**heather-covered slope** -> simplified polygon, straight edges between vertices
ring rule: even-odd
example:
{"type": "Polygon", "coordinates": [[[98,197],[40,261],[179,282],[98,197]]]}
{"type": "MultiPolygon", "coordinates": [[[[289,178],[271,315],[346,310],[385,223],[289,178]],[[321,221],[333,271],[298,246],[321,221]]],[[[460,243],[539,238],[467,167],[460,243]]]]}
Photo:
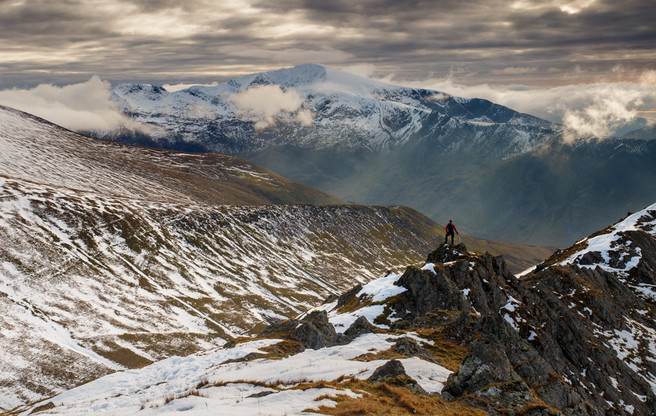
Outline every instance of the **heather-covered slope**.
{"type": "Polygon", "coordinates": [[[290,181],[268,170],[238,158],[215,154],[192,154],[129,146],[83,136],[19,111],[0,106],[0,175],[55,187],[94,193],[107,196],[155,201],[185,203],[204,202],[217,204],[270,204],[277,203],[300,204],[345,204],[342,200],[304,185],[290,181]]]}
{"type": "Polygon", "coordinates": [[[137,367],[173,355],[184,355],[219,344],[253,330],[267,321],[295,315],[332,293],[339,293],[357,282],[364,282],[380,275],[391,266],[416,261],[415,247],[428,247],[440,241],[429,220],[407,209],[370,208],[351,206],[320,207],[306,206],[210,206],[129,200],[48,187],[4,178],[0,182],[0,320],[3,331],[0,343],[2,357],[0,384],[1,407],[10,408],[68,388],[87,380],[119,369],[137,367]]]}

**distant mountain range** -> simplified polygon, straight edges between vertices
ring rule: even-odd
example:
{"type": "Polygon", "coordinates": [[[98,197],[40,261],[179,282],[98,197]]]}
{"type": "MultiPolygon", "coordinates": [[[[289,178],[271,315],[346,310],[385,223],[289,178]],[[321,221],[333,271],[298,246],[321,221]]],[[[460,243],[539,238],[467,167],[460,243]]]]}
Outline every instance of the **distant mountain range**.
{"type": "Polygon", "coordinates": [[[640,139],[645,140],[656,140],[656,124],[652,124],[629,132],[623,135],[623,137],[630,138],[640,139]]]}
{"type": "Polygon", "coordinates": [[[485,100],[458,98],[436,91],[395,86],[312,64],[265,73],[253,74],[211,87],[193,87],[173,93],[152,85],[124,84],[113,87],[113,98],[127,115],[147,126],[143,131],[90,132],[97,136],[128,143],[182,150],[225,153],[245,158],[295,180],[357,203],[410,206],[443,223],[452,218],[466,233],[485,238],[541,245],[565,245],[618,219],[633,207],[646,205],[656,196],[656,141],[637,139],[563,139],[568,136],[561,127],[485,100]]]}

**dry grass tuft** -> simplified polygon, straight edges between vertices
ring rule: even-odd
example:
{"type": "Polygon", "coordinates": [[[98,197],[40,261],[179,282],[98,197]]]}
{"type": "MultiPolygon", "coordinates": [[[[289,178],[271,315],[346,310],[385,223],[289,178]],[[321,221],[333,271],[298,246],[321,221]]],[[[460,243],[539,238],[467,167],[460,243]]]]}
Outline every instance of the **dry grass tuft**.
{"type": "Polygon", "coordinates": [[[449,416],[453,415],[472,416],[484,416],[485,412],[462,403],[446,403],[437,395],[418,395],[403,387],[395,386],[384,383],[373,384],[350,377],[339,382],[339,387],[360,393],[362,397],[354,398],[339,394],[334,396],[324,395],[316,400],[330,399],[337,403],[335,407],[323,406],[316,410],[308,409],[304,411],[322,414],[343,416],[354,415],[392,416],[401,415],[414,415],[449,416]]]}
{"type": "Polygon", "coordinates": [[[274,359],[281,358],[296,354],[302,351],[305,347],[300,342],[292,340],[285,340],[273,345],[260,348],[260,350],[266,353],[266,358],[270,359],[274,359]]]}

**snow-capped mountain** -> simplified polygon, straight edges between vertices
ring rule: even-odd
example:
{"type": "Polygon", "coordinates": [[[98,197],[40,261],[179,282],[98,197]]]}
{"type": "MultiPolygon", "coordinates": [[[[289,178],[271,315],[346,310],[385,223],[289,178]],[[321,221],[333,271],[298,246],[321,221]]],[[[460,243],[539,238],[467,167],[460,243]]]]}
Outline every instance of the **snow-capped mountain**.
{"type": "Polygon", "coordinates": [[[171,93],[158,86],[127,84],[115,86],[112,98],[119,103],[125,113],[137,121],[147,125],[154,141],[167,148],[201,150],[237,155],[274,146],[291,146],[310,149],[386,152],[410,142],[427,142],[448,152],[472,151],[500,158],[527,151],[538,145],[553,130],[550,123],[480,99],[463,99],[434,91],[395,86],[372,80],[320,65],[308,64],[301,66],[245,76],[216,86],[206,87],[197,86],[171,93]]]}
{"type": "Polygon", "coordinates": [[[278,172],[284,176],[357,203],[410,206],[442,224],[453,218],[462,230],[477,237],[535,245],[564,246],[623,216],[630,208],[649,204],[656,194],[656,141],[620,139],[566,141],[561,127],[485,100],[454,97],[441,92],[396,86],[364,78],[319,65],[303,66],[250,75],[211,87],[194,87],[172,93],[153,85],[116,85],[113,90],[114,99],[126,114],[145,125],[144,131],[97,132],[93,134],[119,141],[168,148],[234,154],[278,172]]]}
{"type": "Polygon", "coordinates": [[[123,369],[137,367],[175,355],[183,355],[220,345],[273,319],[283,319],[303,311],[331,294],[382,275],[389,267],[417,260],[416,247],[428,248],[441,240],[436,224],[411,209],[354,206],[314,189],[287,180],[249,162],[227,156],[189,154],[128,146],[85,137],[20,112],[0,107],[0,328],[0,408],[9,409],[62,391],[91,379],[123,369]],[[310,203],[339,204],[343,205],[297,205],[310,203]]]}
{"type": "Polygon", "coordinates": [[[464,245],[450,246],[444,244],[429,254],[422,267],[410,266],[401,274],[391,273],[331,298],[292,319],[272,324],[254,338],[244,339],[185,358],[168,358],[145,368],[112,374],[41,402],[17,409],[22,416],[36,410],[57,416],[85,411],[89,414],[161,415],[166,414],[304,414],[310,412],[333,414],[458,414],[597,415],[647,415],[656,413],[656,279],[656,203],[554,255],[536,267],[516,276],[509,273],[503,258],[469,252],[464,245]]]}

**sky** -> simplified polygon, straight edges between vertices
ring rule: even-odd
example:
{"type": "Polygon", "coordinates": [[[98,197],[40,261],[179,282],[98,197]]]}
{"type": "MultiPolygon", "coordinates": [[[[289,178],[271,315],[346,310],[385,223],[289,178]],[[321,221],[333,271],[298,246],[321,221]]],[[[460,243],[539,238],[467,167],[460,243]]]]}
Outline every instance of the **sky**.
{"type": "MultiPolygon", "coordinates": [[[[553,96],[558,92],[589,91],[595,101],[608,90],[620,97],[624,89],[644,91],[621,106],[631,113],[653,110],[656,63],[656,3],[652,0],[474,0],[403,0],[273,0],[0,0],[0,90],[31,90],[40,85],[65,86],[89,82],[94,76],[107,83],[136,82],[166,85],[222,83],[234,77],[308,63],[318,63],[403,85],[439,87],[450,94],[468,96],[474,94],[525,111],[527,90],[553,96]]],[[[563,121],[567,111],[542,110],[554,121],[563,121]]],[[[564,106],[552,100],[545,105],[564,106]]]]}

